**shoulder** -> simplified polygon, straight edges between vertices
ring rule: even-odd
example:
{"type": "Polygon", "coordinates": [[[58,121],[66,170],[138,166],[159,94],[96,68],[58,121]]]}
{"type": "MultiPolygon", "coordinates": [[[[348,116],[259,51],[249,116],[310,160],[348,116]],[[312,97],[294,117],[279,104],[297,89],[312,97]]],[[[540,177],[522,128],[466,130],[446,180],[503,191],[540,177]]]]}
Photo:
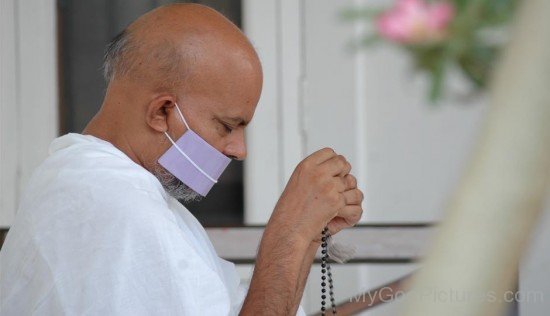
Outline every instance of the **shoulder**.
{"type": "Polygon", "coordinates": [[[139,236],[156,233],[160,231],[177,233],[175,218],[167,203],[167,196],[157,179],[149,172],[109,145],[83,142],[56,150],[38,167],[29,182],[23,196],[16,216],[21,219],[16,221],[14,229],[27,231],[41,248],[69,246],[86,250],[92,241],[97,245],[103,245],[129,242],[139,236]]]}
{"type": "Polygon", "coordinates": [[[31,186],[34,179],[39,184],[54,182],[59,185],[84,187],[101,185],[106,188],[114,186],[120,189],[143,190],[161,193],[163,189],[157,179],[147,170],[142,166],[133,161],[125,154],[108,142],[93,137],[94,141],[74,141],[70,145],[63,147],[51,145],[50,155],[36,171],[31,180],[31,186]]]}
{"type": "Polygon", "coordinates": [[[125,210],[129,208],[145,209],[153,203],[156,208],[160,208],[166,205],[166,194],[158,180],[147,170],[134,162],[115,147],[104,141],[85,141],[80,139],[85,136],[80,135],[68,145],[61,146],[62,140],[69,141],[62,137],[53,142],[50,156],[36,169],[28,183],[22,198],[20,211],[35,213],[36,209],[60,210],[83,211],[92,211],[97,214],[96,208],[116,210],[118,208],[125,210]]]}

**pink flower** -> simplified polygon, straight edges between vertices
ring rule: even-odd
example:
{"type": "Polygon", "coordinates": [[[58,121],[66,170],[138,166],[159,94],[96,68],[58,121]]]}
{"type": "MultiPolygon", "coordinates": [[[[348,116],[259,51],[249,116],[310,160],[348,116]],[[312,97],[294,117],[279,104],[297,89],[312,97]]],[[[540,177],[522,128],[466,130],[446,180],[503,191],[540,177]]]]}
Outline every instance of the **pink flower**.
{"type": "Polygon", "coordinates": [[[394,7],[380,15],[377,19],[376,23],[379,34],[386,39],[400,43],[409,44],[420,44],[437,42],[443,40],[447,35],[447,29],[450,22],[454,16],[454,7],[449,2],[441,2],[430,4],[423,0],[397,0],[394,7]]]}

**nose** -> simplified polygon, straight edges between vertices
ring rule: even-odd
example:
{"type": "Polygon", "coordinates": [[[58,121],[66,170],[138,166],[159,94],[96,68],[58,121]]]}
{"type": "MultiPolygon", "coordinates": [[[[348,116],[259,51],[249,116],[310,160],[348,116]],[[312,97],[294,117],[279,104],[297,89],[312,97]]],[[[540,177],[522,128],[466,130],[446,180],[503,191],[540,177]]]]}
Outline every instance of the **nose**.
{"type": "Polygon", "coordinates": [[[238,128],[233,130],[230,136],[230,140],[225,148],[224,153],[227,156],[237,160],[245,160],[247,153],[245,141],[245,135],[244,128],[238,128]]]}

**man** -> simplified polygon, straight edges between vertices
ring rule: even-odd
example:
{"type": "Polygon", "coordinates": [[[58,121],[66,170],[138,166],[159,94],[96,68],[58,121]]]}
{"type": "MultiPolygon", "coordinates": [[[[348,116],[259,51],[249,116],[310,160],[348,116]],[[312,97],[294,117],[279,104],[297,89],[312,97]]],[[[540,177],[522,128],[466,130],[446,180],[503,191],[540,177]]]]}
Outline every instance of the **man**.
{"type": "Polygon", "coordinates": [[[244,159],[246,155],[244,129],[251,120],[261,93],[262,74],[259,60],[253,48],[240,30],[218,13],[204,6],[179,4],[162,7],[148,13],[134,22],[109,45],[105,60],[105,71],[108,87],[103,105],[82,134],[71,134],[60,137],[52,143],[49,157],[35,172],[22,198],[15,222],[9,233],[1,254],[1,312],[7,315],[48,314],[91,315],[289,315],[297,312],[308,273],[320,242],[320,233],[327,224],[331,234],[356,224],[362,214],[361,203],[363,198],[350,171],[350,163],[330,149],[322,149],[303,160],[292,175],[267,224],[258,252],[256,265],[248,292],[241,286],[233,265],[217,256],[204,230],[196,220],[176,199],[189,200],[205,194],[217,178],[208,169],[212,162],[227,159],[244,159]],[[191,155],[195,145],[208,151],[207,159],[191,155]],[[197,175],[195,180],[186,178],[190,172],[197,175]]]}

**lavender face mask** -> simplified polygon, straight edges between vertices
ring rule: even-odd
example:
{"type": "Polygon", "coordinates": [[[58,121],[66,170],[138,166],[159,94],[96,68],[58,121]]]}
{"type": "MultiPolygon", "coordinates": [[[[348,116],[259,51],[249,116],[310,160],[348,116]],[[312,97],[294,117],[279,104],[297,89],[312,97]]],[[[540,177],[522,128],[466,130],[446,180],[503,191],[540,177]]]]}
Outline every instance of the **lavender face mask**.
{"type": "Polygon", "coordinates": [[[161,166],[189,187],[202,196],[206,196],[231,161],[232,160],[209,144],[197,134],[191,130],[177,104],[176,103],[175,107],[185,125],[188,130],[175,142],[166,131],[166,136],[172,144],[168,151],[162,155],[158,161],[161,166]]]}

